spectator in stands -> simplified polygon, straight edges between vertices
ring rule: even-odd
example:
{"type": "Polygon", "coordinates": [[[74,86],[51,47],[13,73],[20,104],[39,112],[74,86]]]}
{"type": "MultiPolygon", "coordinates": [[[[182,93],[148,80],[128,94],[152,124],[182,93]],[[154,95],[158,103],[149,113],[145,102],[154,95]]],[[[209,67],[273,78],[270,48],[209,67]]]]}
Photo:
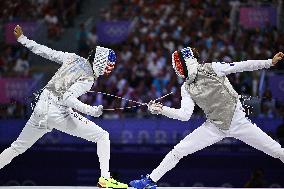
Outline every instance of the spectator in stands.
{"type": "Polygon", "coordinates": [[[263,188],[267,187],[267,183],[265,179],[264,178],[264,173],[262,169],[256,169],[252,172],[251,177],[246,183],[244,187],[249,188],[263,188]]]}
{"type": "Polygon", "coordinates": [[[55,10],[50,10],[45,16],[45,20],[48,25],[48,37],[51,39],[59,39],[60,36],[62,31],[61,30],[61,26],[60,26],[58,18],[56,14],[55,15],[55,10]]]}
{"type": "Polygon", "coordinates": [[[80,25],[80,29],[78,33],[77,31],[76,37],[78,42],[78,49],[79,55],[83,57],[87,57],[89,51],[89,47],[87,41],[87,36],[88,34],[85,28],[85,26],[82,22],[80,25]]]}
{"type": "Polygon", "coordinates": [[[96,27],[94,26],[91,30],[91,31],[87,33],[87,45],[90,46],[88,47],[92,49],[96,47],[95,46],[97,45],[97,39],[98,41],[96,33],[96,27]]]}
{"type": "Polygon", "coordinates": [[[260,116],[261,117],[267,117],[271,118],[275,117],[275,103],[276,105],[275,99],[272,98],[272,94],[270,90],[268,89],[266,89],[263,95],[263,98],[261,104],[261,111],[262,109],[260,116]]]}
{"type": "Polygon", "coordinates": [[[22,53],[20,57],[16,60],[16,64],[13,69],[13,71],[17,73],[18,76],[22,76],[26,77],[29,76],[29,71],[30,67],[28,59],[28,54],[26,53],[22,53]]]}

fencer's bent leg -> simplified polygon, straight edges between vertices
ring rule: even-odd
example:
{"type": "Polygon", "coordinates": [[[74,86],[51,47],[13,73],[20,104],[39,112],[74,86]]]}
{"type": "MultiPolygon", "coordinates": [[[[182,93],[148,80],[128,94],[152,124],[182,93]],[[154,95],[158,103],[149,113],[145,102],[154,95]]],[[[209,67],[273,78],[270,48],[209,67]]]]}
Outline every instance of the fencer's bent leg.
{"type": "Polygon", "coordinates": [[[179,161],[185,156],[186,156],[213,144],[221,140],[225,137],[225,134],[215,126],[211,123],[207,121],[203,125],[196,129],[182,140],[179,144],[177,144],[171,152],[169,152],[157,168],[153,170],[154,171],[150,174],[150,178],[154,181],[157,182],[165,173],[174,168],[179,161]]]}
{"type": "Polygon", "coordinates": [[[279,158],[284,164],[284,150],[279,143],[278,143],[269,136],[258,127],[254,124],[249,121],[245,116],[245,113],[239,109],[235,112],[235,114],[233,118],[230,130],[230,135],[235,138],[236,138],[257,149],[275,158],[279,158]]]}
{"type": "Polygon", "coordinates": [[[1,169],[8,164],[17,156],[23,153],[28,149],[40,138],[46,133],[48,132],[48,130],[41,128],[37,127],[37,122],[34,116],[33,114],[26,124],[24,128],[19,136],[16,141],[12,143],[10,147],[3,151],[0,155],[0,169],[1,169]]]}
{"type": "Polygon", "coordinates": [[[110,143],[109,136],[108,132],[107,132],[94,123],[85,118],[79,114],[72,111],[69,112],[71,112],[68,117],[64,120],[65,121],[56,125],[59,125],[54,128],[58,130],[64,132],[73,136],[76,136],[87,140],[92,142],[96,142],[97,144],[97,154],[99,159],[101,172],[101,176],[108,178],[110,177],[109,169],[110,151],[110,143]]]}

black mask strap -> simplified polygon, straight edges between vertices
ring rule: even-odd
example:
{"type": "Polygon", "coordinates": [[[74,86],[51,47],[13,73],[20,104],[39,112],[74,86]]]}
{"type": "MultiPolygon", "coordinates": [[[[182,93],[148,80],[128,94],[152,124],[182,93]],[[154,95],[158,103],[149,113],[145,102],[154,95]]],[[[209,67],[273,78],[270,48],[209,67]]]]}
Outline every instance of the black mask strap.
{"type": "Polygon", "coordinates": [[[94,57],[95,59],[95,54],[96,50],[94,49],[92,49],[89,54],[87,59],[89,59],[87,60],[91,63],[93,63],[94,57]]]}

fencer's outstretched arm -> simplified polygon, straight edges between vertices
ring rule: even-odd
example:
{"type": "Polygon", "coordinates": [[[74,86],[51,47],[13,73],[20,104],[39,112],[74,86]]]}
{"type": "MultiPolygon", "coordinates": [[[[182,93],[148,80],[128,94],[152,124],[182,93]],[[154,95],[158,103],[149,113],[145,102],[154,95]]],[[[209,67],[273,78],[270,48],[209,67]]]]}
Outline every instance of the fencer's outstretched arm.
{"type": "Polygon", "coordinates": [[[30,40],[24,35],[22,30],[20,26],[18,25],[17,25],[14,30],[15,37],[16,37],[18,42],[19,42],[30,50],[34,53],[45,58],[58,63],[61,64],[71,55],[73,55],[74,54],[70,53],[59,51],[54,50],[43,45],[41,45],[32,40],[30,40]]]}
{"type": "Polygon", "coordinates": [[[181,97],[182,95],[181,105],[180,109],[171,108],[166,106],[162,106],[161,104],[155,103],[149,106],[149,108],[150,112],[163,115],[173,119],[177,119],[181,121],[188,121],[190,118],[193,112],[194,108],[194,103],[188,92],[186,91],[185,86],[186,85],[182,85],[181,90],[181,97]]]}
{"type": "Polygon", "coordinates": [[[212,67],[215,72],[218,76],[224,76],[233,73],[241,72],[246,71],[252,71],[261,69],[266,68],[270,68],[272,65],[272,59],[267,59],[269,60],[250,60],[238,62],[229,63],[223,62],[214,62],[212,63],[212,67]]]}
{"type": "Polygon", "coordinates": [[[252,71],[261,69],[265,68],[269,68],[274,65],[284,57],[284,55],[282,52],[278,52],[273,58],[274,59],[262,60],[250,60],[238,62],[229,63],[221,62],[213,62],[212,65],[213,70],[215,71],[217,75],[222,76],[228,75],[228,74],[246,71],[252,71]]]}
{"type": "Polygon", "coordinates": [[[90,115],[95,117],[99,117],[102,113],[103,108],[100,104],[100,106],[92,106],[82,103],[79,99],[78,101],[78,97],[84,94],[92,88],[93,82],[94,81],[90,80],[85,79],[87,80],[82,80],[75,83],[63,94],[63,102],[65,105],[74,109],[85,114],[90,115]]]}

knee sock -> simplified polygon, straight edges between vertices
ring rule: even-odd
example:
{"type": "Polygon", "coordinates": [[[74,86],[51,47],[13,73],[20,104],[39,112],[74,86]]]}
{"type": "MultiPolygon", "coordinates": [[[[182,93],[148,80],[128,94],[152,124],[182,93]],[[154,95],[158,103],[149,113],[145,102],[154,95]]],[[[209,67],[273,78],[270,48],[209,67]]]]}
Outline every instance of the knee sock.
{"type": "Polygon", "coordinates": [[[97,152],[100,164],[101,176],[106,178],[110,178],[109,166],[110,156],[110,144],[109,135],[106,131],[101,138],[97,142],[97,152]]]}

